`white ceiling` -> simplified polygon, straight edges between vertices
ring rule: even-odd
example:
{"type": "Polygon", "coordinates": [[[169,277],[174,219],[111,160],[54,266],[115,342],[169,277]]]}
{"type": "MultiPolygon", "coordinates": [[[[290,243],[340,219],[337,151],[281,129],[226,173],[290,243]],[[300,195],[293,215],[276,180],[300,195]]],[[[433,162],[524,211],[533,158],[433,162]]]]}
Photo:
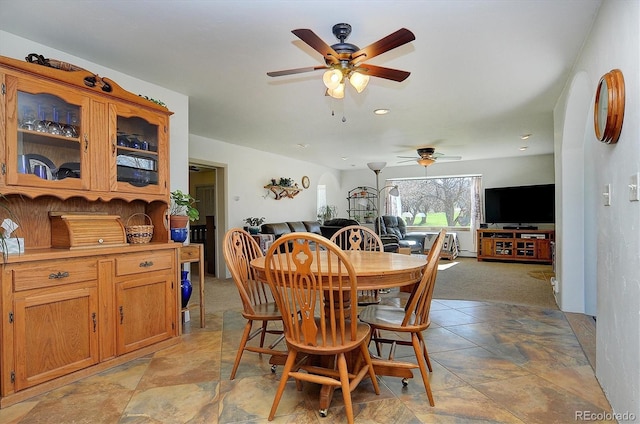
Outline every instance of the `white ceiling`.
{"type": "Polygon", "coordinates": [[[412,156],[418,146],[435,146],[439,153],[462,156],[464,160],[552,153],[553,149],[552,111],[596,15],[602,0],[530,0],[324,1],[121,0],[0,0],[0,29],[190,96],[190,133],[341,169],[364,168],[369,161],[385,161],[392,167],[400,161],[397,156],[412,156]],[[351,23],[353,30],[347,41],[362,48],[404,26],[415,34],[415,41],[371,59],[371,64],[410,71],[410,78],[400,83],[374,77],[361,95],[349,86],[342,102],[325,96],[321,71],[275,78],[268,77],[265,72],[325,64],[321,56],[291,33],[291,29],[309,28],[330,45],[338,41],[332,34],[332,25],[341,22],[351,23]],[[373,109],[390,108],[389,115],[375,116],[373,109]],[[533,134],[526,142],[519,139],[521,134],[533,134]]]}

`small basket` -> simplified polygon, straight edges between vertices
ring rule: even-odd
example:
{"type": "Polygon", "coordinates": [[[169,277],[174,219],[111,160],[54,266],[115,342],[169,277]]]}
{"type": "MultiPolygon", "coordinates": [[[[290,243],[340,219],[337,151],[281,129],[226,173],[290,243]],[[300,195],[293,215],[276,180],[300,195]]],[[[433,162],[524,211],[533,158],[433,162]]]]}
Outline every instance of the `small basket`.
{"type": "Polygon", "coordinates": [[[131,218],[137,215],[144,215],[152,224],[151,218],[147,215],[143,213],[137,213],[130,216],[127,220],[127,224],[125,228],[127,239],[128,242],[132,244],[142,244],[150,242],[153,235],[154,227],[153,225],[128,225],[131,218]]]}

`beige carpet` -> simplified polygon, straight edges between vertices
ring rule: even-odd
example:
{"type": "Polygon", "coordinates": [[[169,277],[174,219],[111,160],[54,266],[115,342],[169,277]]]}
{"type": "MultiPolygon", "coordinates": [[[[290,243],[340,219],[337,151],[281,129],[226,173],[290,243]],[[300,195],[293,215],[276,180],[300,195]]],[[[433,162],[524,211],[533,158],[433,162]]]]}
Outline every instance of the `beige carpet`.
{"type": "Polygon", "coordinates": [[[488,301],[541,307],[546,308],[558,309],[553,294],[550,279],[554,274],[551,266],[542,264],[478,261],[474,258],[458,258],[452,261],[444,259],[440,261],[434,296],[437,299],[447,299],[488,301]]]}
{"type": "MultiPolygon", "coordinates": [[[[505,303],[540,307],[548,309],[558,309],[553,296],[551,285],[549,281],[553,274],[551,265],[528,264],[523,263],[479,262],[474,258],[459,258],[452,261],[444,259],[440,261],[434,296],[437,299],[473,300],[505,303]]],[[[235,285],[231,279],[217,279],[211,276],[206,277],[206,313],[228,309],[241,308],[241,304],[235,285]]],[[[198,292],[194,284],[194,293],[198,292]]],[[[196,282],[197,278],[192,279],[196,282]]]]}

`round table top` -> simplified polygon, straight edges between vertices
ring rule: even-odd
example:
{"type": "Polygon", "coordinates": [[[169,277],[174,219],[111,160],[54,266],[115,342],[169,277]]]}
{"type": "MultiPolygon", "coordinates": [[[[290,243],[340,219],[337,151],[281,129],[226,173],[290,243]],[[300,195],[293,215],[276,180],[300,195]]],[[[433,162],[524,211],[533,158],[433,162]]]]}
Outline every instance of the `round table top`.
{"type": "MultiPolygon", "coordinates": [[[[426,256],[422,255],[408,255],[395,253],[348,250],[345,253],[351,262],[357,275],[358,281],[358,288],[363,290],[396,287],[412,284],[419,280],[426,265],[426,256]]],[[[260,257],[251,261],[251,265],[258,272],[258,278],[266,280],[265,267],[265,257],[260,257]]]]}

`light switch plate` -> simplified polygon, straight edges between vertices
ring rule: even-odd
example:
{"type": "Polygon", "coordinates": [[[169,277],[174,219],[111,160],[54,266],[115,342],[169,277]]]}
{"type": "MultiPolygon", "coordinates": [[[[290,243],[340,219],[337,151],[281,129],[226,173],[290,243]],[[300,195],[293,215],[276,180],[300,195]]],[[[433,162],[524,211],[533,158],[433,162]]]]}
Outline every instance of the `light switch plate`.
{"type": "Polygon", "coordinates": [[[638,185],[640,178],[640,173],[635,173],[630,177],[629,192],[629,201],[640,201],[638,185]]]}
{"type": "Polygon", "coordinates": [[[611,184],[605,184],[604,187],[602,195],[603,197],[604,206],[610,206],[611,204],[611,184]]]}

